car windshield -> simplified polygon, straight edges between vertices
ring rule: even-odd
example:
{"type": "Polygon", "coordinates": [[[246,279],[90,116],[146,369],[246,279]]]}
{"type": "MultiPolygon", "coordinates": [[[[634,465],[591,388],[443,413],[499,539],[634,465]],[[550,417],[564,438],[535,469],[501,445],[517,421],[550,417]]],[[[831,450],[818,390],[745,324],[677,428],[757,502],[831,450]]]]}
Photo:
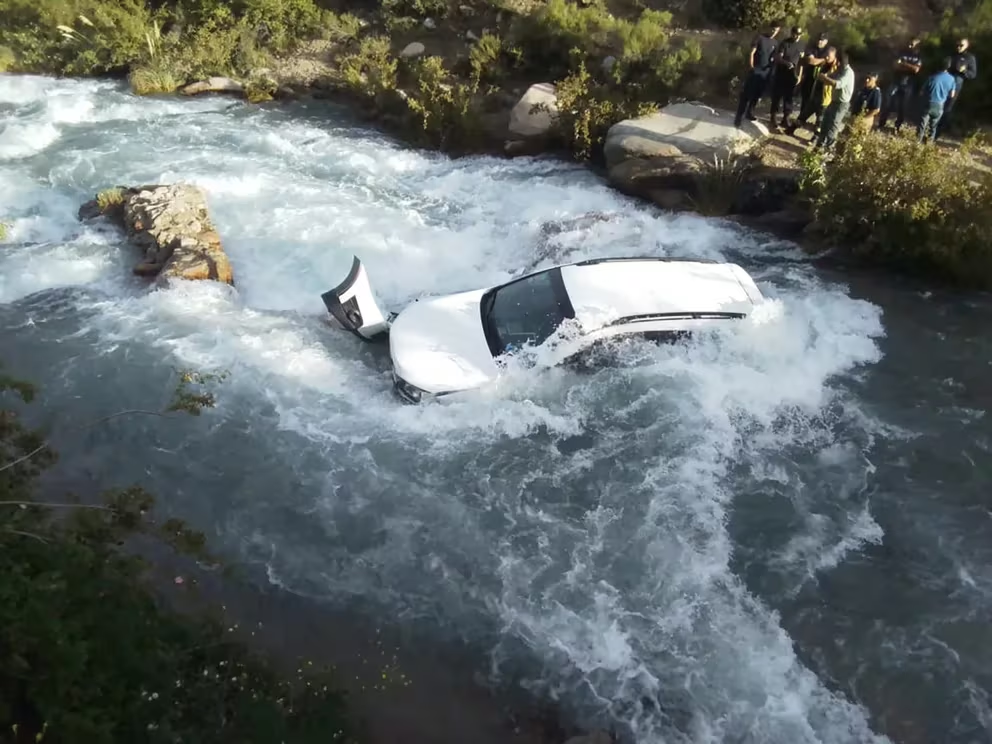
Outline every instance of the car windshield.
{"type": "Polygon", "coordinates": [[[484,331],[493,357],[529,343],[540,344],[553,334],[565,319],[575,317],[562,281],[560,269],[553,269],[526,277],[490,291],[482,297],[481,307],[484,331]]]}

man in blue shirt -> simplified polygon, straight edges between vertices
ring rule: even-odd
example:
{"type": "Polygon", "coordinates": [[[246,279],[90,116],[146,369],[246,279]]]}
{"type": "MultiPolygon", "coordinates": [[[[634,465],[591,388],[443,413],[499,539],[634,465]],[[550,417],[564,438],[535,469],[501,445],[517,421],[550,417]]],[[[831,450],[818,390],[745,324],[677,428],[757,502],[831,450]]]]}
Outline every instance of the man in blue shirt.
{"type": "Polygon", "coordinates": [[[735,119],[735,126],[740,127],[744,118],[752,122],[756,119],[754,108],[764,93],[771,75],[776,47],[775,38],[781,29],[782,21],[774,21],[766,34],[762,34],[755,38],[750,51],[749,60],[749,72],[743,83],[739,101],[738,109],[735,119]]]}
{"type": "Polygon", "coordinates": [[[896,113],[895,130],[899,131],[905,120],[908,107],[916,92],[917,77],[922,67],[921,50],[921,40],[918,36],[913,38],[893,64],[894,78],[892,83],[888,90],[886,106],[879,119],[879,128],[884,129],[892,112],[896,113]]]}
{"type": "Polygon", "coordinates": [[[956,94],[956,81],[951,72],[953,60],[949,57],[944,60],[944,69],[930,76],[927,80],[921,92],[925,109],[917,130],[918,141],[923,142],[929,137],[930,143],[936,139],[937,127],[945,111],[945,106],[956,94]]]}

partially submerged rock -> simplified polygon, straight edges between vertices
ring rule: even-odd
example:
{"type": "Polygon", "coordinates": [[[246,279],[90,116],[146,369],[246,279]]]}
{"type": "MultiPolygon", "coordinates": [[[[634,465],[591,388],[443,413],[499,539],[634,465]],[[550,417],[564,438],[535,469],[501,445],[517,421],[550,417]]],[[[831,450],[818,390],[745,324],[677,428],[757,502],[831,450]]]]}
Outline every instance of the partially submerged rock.
{"type": "Polygon", "coordinates": [[[103,215],[125,229],[131,242],[144,250],[144,258],[132,270],[137,275],[167,279],[210,280],[222,282],[233,286],[234,282],[231,264],[221,245],[220,238],[209,217],[205,193],[199,187],[189,184],[178,183],[169,185],[150,185],[135,187],[121,187],[106,190],[80,208],[78,217],[84,220],[103,215]]]}
{"type": "Polygon", "coordinates": [[[530,86],[510,112],[509,130],[511,134],[523,138],[544,136],[548,134],[552,127],[558,110],[555,85],[549,83],[541,83],[530,86]]]}
{"type": "Polygon", "coordinates": [[[180,92],[184,95],[190,96],[211,93],[243,94],[244,90],[244,86],[239,82],[230,78],[224,77],[212,77],[207,79],[189,84],[182,88],[180,92]]]}

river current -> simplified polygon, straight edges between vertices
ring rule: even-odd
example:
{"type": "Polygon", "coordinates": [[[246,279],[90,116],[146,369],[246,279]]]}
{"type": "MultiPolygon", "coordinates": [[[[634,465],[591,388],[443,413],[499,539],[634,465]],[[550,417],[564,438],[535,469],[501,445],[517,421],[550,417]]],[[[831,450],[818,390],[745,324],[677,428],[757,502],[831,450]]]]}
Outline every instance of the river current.
{"type": "Polygon", "coordinates": [[[163,509],[207,531],[212,543],[251,567],[260,581],[419,629],[437,644],[469,648],[486,678],[554,699],[580,724],[616,726],[628,740],[652,744],[847,744],[875,742],[970,744],[992,740],[992,514],[989,299],[928,292],[892,279],[855,277],[816,267],[795,248],[717,220],[667,214],[619,195],[579,166],[539,159],[449,158],[407,149],[322,102],[252,108],[226,99],[137,99],[116,82],[59,80],[0,75],[0,219],[11,226],[0,248],[0,356],[8,369],[41,385],[34,421],[56,431],[119,409],[157,406],[167,399],[177,368],[230,371],[213,411],[176,422],[131,419],[57,438],[63,473],[102,486],[139,482],[158,495],[163,509]],[[319,295],[346,276],[353,254],[363,259],[377,293],[391,309],[422,295],[488,286],[533,265],[621,254],[693,256],[737,261],[752,274],[771,303],[739,329],[671,347],[636,349],[621,367],[594,373],[513,371],[495,388],[438,405],[406,406],[393,397],[388,365],[352,336],[326,327],[319,295]],[[236,289],[203,282],[152,290],[129,273],[135,258],[112,228],[76,220],[78,206],[104,187],[178,181],[202,184],[236,275],[236,289]],[[610,217],[546,236],[541,227],[592,212],[610,217]]]}

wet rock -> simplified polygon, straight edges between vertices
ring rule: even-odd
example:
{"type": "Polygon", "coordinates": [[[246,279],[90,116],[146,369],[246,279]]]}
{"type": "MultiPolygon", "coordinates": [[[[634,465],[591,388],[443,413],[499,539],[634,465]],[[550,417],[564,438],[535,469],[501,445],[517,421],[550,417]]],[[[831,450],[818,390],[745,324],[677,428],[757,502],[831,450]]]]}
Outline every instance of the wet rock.
{"type": "Polygon", "coordinates": [[[239,82],[227,77],[212,77],[205,80],[192,83],[182,88],[181,93],[188,96],[198,95],[208,93],[218,93],[239,94],[243,93],[244,89],[243,85],[239,82]]]}
{"type": "Polygon", "coordinates": [[[510,120],[509,129],[512,134],[523,138],[542,136],[548,134],[554,122],[554,117],[558,111],[555,85],[548,83],[541,83],[530,86],[510,112],[510,120]],[[535,110],[539,105],[547,108],[535,110]]]}
{"type": "Polygon", "coordinates": [[[761,123],[745,122],[740,129],[734,126],[734,113],[697,103],[675,103],[653,114],[619,122],[609,129],[604,147],[607,166],[612,167],[628,159],[682,154],[695,157],[707,162],[746,152],[768,136],[768,131],[761,123]]]}
{"type": "Polygon", "coordinates": [[[477,36],[473,31],[469,30],[465,33],[465,39],[473,43],[480,41],[478,34],[477,36]]]}
{"type": "Polygon", "coordinates": [[[411,42],[400,52],[399,57],[402,58],[414,58],[422,56],[426,51],[424,43],[419,42],[411,42]]]}
{"type": "Polygon", "coordinates": [[[609,55],[602,60],[601,64],[601,68],[604,73],[608,75],[612,72],[617,63],[617,59],[613,55],[609,55]]]}
{"type": "Polygon", "coordinates": [[[144,258],[132,269],[136,275],[161,279],[211,280],[233,285],[233,272],[230,262],[221,245],[220,238],[209,217],[205,193],[197,186],[179,183],[168,185],[153,185],[108,189],[80,208],[79,219],[89,219],[103,215],[125,229],[132,244],[144,251],[144,258]]]}
{"type": "Polygon", "coordinates": [[[695,157],[678,154],[667,156],[626,160],[610,168],[608,174],[609,182],[620,191],[629,195],[645,197],[650,199],[653,193],[677,190],[692,195],[696,191],[699,176],[704,172],[706,166],[702,161],[695,157]]]}

